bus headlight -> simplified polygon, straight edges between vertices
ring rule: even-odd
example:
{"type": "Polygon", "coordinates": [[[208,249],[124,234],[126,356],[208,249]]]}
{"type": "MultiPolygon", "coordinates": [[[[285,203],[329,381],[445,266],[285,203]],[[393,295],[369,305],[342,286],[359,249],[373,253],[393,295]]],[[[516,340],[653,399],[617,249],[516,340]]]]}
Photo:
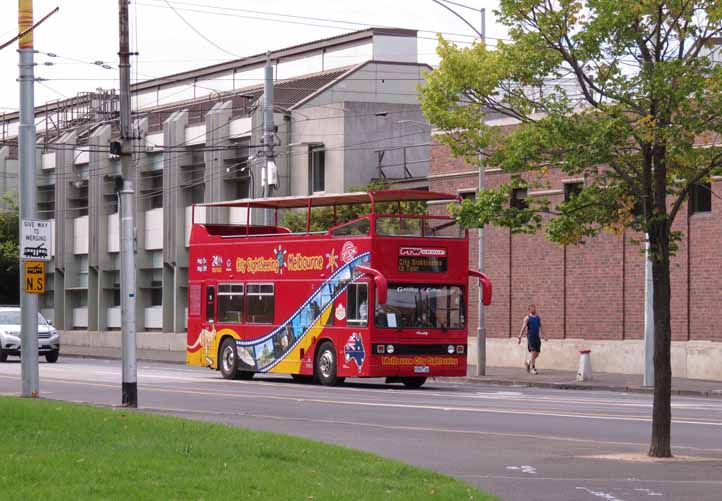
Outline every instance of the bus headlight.
{"type": "Polygon", "coordinates": [[[388,354],[393,354],[394,352],[394,346],[392,345],[387,345],[386,350],[388,354]]]}
{"type": "Polygon", "coordinates": [[[464,345],[457,345],[456,349],[456,353],[460,355],[464,354],[464,345]]]}
{"type": "Polygon", "coordinates": [[[455,353],[456,349],[455,349],[454,345],[449,345],[447,349],[448,353],[451,355],[453,355],[455,353]]]}

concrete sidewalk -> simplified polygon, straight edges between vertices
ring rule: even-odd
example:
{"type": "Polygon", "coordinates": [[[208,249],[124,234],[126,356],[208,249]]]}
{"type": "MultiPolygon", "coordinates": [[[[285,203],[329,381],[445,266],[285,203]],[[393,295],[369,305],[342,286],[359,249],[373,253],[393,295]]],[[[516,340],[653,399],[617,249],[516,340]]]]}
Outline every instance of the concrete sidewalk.
{"type": "MultiPolygon", "coordinates": [[[[608,391],[642,393],[653,393],[653,388],[642,386],[643,379],[642,375],[636,375],[612,373],[594,373],[592,381],[576,382],[576,371],[569,371],[541,369],[537,375],[529,373],[523,368],[489,367],[486,372],[486,376],[470,376],[465,379],[472,383],[563,389],[608,391]]],[[[682,396],[697,396],[722,398],[722,381],[713,381],[673,377],[672,388],[672,394],[682,396]]]]}
{"type": "MultiPolygon", "coordinates": [[[[611,373],[594,373],[592,381],[576,382],[576,371],[542,370],[536,375],[527,373],[524,368],[488,367],[486,376],[469,376],[463,380],[469,383],[512,386],[535,387],[557,389],[592,390],[641,393],[652,393],[652,388],[642,387],[642,376],[611,373]]],[[[673,378],[672,394],[682,396],[694,396],[722,398],[722,382],[682,378],[673,378]]],[[[61,355],[82,358],[121,359],[121,348],[105,348],[64,345],[61,349],[61,355]]],[[[152,350],[138,350],[136,358],[140,361],[147,361],[178,364],[185,364],[185,352],[152,350]]]]}

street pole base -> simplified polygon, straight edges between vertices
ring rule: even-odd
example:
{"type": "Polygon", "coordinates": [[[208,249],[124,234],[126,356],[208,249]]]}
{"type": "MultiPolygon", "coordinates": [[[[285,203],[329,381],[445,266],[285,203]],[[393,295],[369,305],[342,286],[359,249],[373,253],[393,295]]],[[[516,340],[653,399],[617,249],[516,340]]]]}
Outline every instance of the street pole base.
{"type": "Polygon", "coordinates": [[[122,407],[128,407],[137,408],[137,383],[130,383],[122,382],[122,407]]]}

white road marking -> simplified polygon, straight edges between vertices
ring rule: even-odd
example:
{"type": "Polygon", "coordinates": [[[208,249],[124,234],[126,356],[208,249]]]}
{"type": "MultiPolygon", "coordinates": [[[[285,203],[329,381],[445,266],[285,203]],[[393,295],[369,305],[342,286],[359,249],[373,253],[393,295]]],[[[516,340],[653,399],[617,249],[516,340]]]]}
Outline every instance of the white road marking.
{"type": "Polygon", "coordinates": [[[650,489],[644,488],[635,488],[634,490],[638,492],[641,492],[648,495],[649,496],[662,496],[663,494],[659,492],[654,491],[650,489]]]}
{"type": "Polygon", "coordinates": [[[596,491],[589,489],[585,487],[578,487],[577,485],[576,489],[585,491],[590,494],[597,497],[604,499],[608,501],[624,501],[611,494],[600,491],[596,491]]]}
{"type": "Polygon", "coordinates": [[[536,475],[537,471],[533,466],[527,465],[523,465],[521,466],[506,466],[506,470],[520,471],[527,474],[536,475]]]}

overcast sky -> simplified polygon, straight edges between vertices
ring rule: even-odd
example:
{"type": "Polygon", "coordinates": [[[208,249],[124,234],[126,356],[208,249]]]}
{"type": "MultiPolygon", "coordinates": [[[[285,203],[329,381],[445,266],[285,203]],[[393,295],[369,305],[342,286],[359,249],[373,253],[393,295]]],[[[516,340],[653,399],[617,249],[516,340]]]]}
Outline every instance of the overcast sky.
{"type": "MultiPolygon", "coordinates": [[[[231,54],[243,57],[361,29],[369,25],[419,29],[419,60],[431,64],[436,64],[434,32],[441,32],[460,42],[471,42],[472,31],[463,21],[430,0],[167,0],[201,35],[195,32],[162,0],[131,0],[131,48],[141,54],[134,62],[138,81],[233,59],[231,54]]],[[[33,0],[36,21],[57,6],[61,9],[36,31],[36,77],[47,79],[35,87],[36,105],[98,88],[117,88],[118,0],[33,0]],[[93,63],[102,61],[113,67],[107,70],[93,63]]],[[[17,65],[17,43],[0,51],[0,113],[16,111],[18,106],[17,65]]],[[[0,44],[17,33],[17,0],[0,0],[0,44]]],[[[504,34],[493,20],[493,12],[498,0],[458,0],[464,5],[487,9],[487,32],[490,44],[504,34]]],[[[479,26],[481,13],[450,5],[475,26],[479,26]]]]}

